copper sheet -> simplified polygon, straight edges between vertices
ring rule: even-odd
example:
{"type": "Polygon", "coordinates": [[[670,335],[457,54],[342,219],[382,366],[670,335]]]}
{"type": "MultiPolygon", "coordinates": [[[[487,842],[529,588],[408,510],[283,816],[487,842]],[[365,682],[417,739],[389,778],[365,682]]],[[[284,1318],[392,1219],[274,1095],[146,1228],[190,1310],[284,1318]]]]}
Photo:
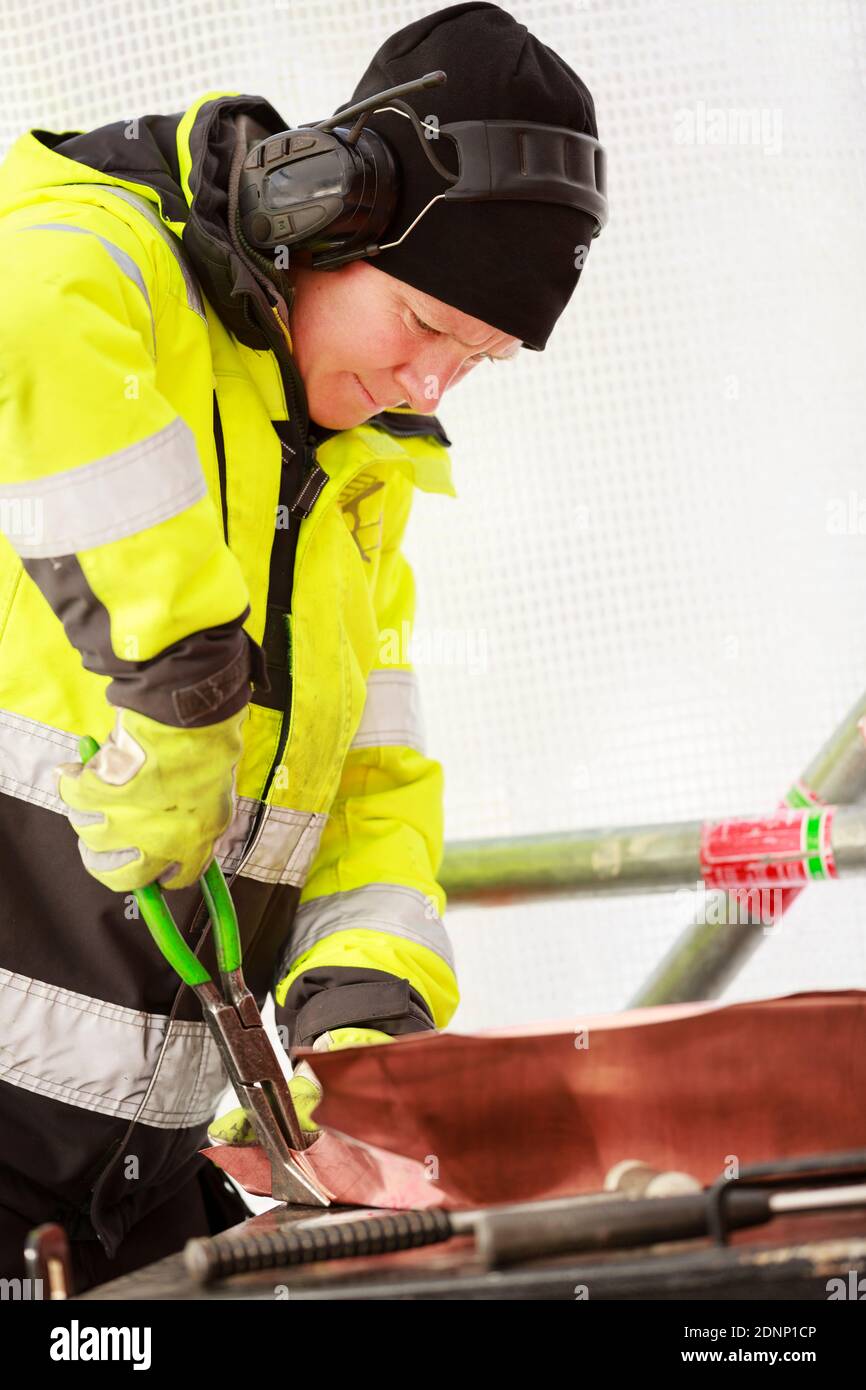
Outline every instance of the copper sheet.
{"type": "MultiPolygon", "coordinates": [[[[453,1206],[446,1194],[425,1178],[425,1169],[412,1160],[353,1141],[346,1136],[323,1132],[313,1145],[304,1151],[303,1159],[333,1202],[361,1206],[397,1209],[418,1209],[436,1206],[453,1206]]],[[[203,1153],[253,1195],[271,1196],[271,1171],[264,1150],[258,1145],[240,1147],[220,1146],[204,1149],[203,1153]]]]}
{"type": "MultiPolygon", "coordinates": [[[[743,1165],[801,1153],[866,1146],[866,991],[808,993],[728,1005],[712,1002],[657,1007],[471,1034],[413,1034],[386,1045],[318,1053],[302,1048],[296,1055],[309,1058],[326,1091],[315,1118],[330,1130],[306,1155],[339,1201],[390,1207],[442,1204],[451,1207],[553,1197],[600,1190],[608,1168],[623,1158],[639,1158],[661,1169],[682,1168],[709,1184],[734,1157],[743,1165]],[[358,1162],[359,1145],[346,1145],[341,1134],[375,1147],[366,1164],[358,1162]]],[[[250,1191],[268,1190],[267,1165],[249,1149],[207,1150],[231,1175],[258,1183],[250,1191]]]]}

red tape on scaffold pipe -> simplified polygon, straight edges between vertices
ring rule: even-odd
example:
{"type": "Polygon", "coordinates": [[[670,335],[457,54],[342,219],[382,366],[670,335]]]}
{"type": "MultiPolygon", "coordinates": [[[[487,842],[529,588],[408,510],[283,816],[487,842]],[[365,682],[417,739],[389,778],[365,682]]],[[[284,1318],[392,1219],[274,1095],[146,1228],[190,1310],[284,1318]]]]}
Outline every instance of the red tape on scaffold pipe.
{"type": "Polygon", "coordinates": [[[794,885],[838,877],[831,844],[833,808],[817,804],[813,795],[798,784],[789,791],[786,801],[796,801],[767,817],[706,823],[702,826],[700,856],[703,880],[708,887],[729,888],[768,885],[794,885]]]}

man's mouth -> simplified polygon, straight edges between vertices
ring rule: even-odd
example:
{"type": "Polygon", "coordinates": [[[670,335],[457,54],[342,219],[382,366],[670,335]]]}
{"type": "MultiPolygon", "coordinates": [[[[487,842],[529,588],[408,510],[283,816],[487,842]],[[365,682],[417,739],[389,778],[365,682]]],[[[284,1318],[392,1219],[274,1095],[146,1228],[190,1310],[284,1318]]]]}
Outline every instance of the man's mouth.
{"type": "Polygon", "coordinates": [[[378,411],[380,408],[368,391],[367,391],[357,374],[353,374],[355,380],[359,389],[366,401],[374,410],[378,411]]]}

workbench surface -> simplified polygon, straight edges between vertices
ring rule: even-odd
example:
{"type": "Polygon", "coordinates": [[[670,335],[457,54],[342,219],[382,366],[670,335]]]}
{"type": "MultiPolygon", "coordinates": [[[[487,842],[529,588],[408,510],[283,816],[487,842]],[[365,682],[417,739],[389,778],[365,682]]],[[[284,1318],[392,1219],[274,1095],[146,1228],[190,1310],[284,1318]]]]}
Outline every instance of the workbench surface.
{"type": "MultiPolygon", "coordinates": [[[[80,1300],[382,1300],[405,1299],[480,1300],[574,1299],[604,1300],[729,1300],[733,1299],[828,1300],[827,1280],[866,1275],[866,1214],[862,1211],[792,1215],[758,1228],[732,1232],[728,1246],[717,1246],[707,1239],[672,1242],[647,1248],[535,1259],[504,1270],[486,1270],[477,1257],[471,1237],[461,1236],[441,1245],[387,1255],[324,1262],[293,1269],[269,1269],[243,1274],[204,1289],[189,1280],[181,1252],[86,1292],[80,1300]]],[[[232,1228],[238,1232],[270,1229],[319,1213],[308,1207],[278,1207],[232,1228]]]]}

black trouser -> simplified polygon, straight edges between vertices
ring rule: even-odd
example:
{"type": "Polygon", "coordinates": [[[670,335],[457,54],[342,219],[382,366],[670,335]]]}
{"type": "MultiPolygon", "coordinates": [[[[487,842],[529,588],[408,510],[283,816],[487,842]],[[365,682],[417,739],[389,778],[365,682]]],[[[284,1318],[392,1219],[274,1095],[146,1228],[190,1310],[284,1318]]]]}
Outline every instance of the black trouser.
{"type": "MultiPolygon", "coordinates": [[[[240,1195],[216,1166],[207,1161],[190,1181],[163,1204],[150,1212],[128,1231],[113,1259],[109,1259],[98,1240],[70,1241],[73,1289],[76,1294],[147,1265],[181,1249],[190,1237],[217,1233],[244,1220],[252,1214],[240,1195]]],[[[25,1277],[23,1252],[26,1236],[35,1223],[6,1208],[0,1207],[0,1273],[5,1277],[25,1277]]]]}

